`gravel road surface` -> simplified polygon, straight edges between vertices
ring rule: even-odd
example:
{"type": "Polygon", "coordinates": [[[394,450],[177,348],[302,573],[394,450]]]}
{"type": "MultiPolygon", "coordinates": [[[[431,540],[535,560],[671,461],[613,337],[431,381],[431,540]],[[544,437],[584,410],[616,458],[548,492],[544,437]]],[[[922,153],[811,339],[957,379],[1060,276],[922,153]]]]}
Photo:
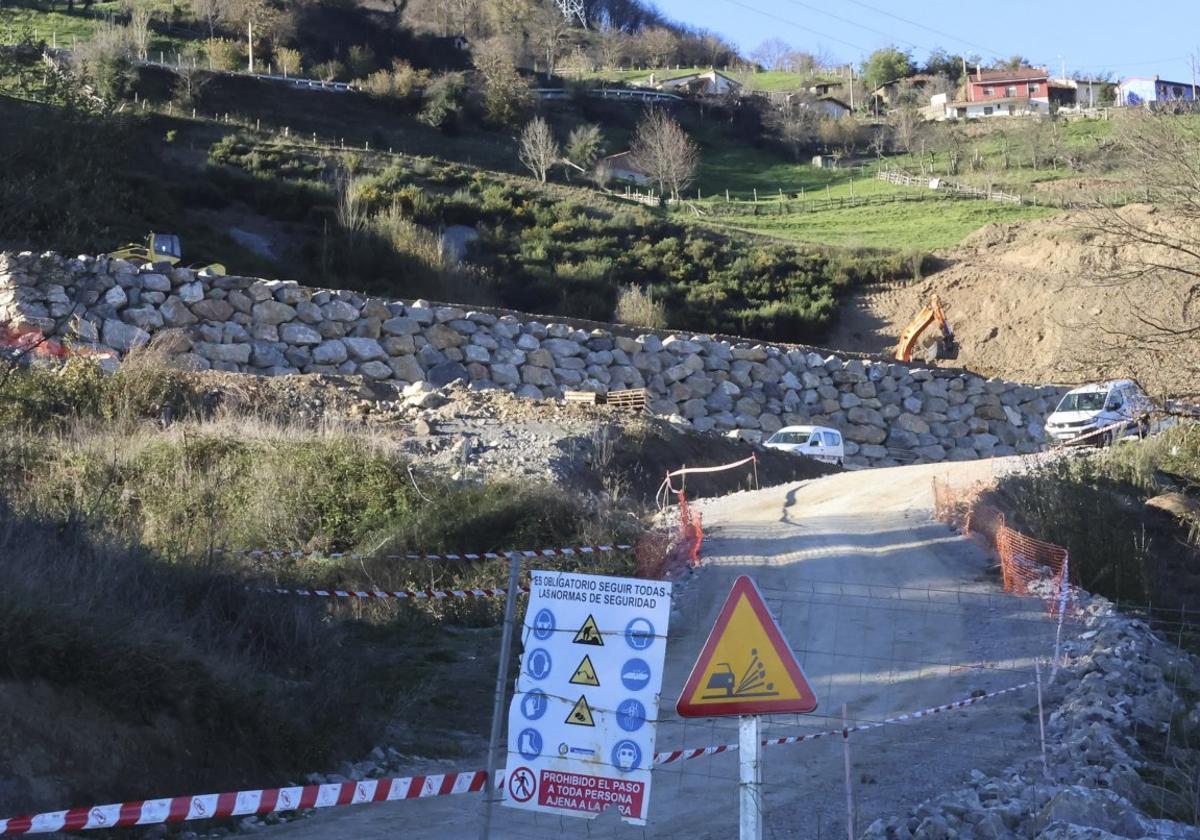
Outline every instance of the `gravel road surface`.
{"type": "MultiPolygon", "coordinates": [[[[768,718],[764,735],[772,737],[841,728],[843,703],[851,721],[874,721],[1032,680],[1034,658],[1050,654],[1054,630],[1037,601],[1002,595],[989,558],[974,544],[931,519],[931,478],[949,476],[962,484],[992,475],[994,462],[968,462],[849,472],[807,482],[732,495],[702,504],[706,534],[703,567],[677,585],[658,734],[658,750],[737,742],[736,719],[681,721],[674,713],[674,702],[735,576],[753,575],[815,688],[820,704],[816,714],[768,718]]],[[[959,784],[973,769],[994,770],[1037,750],[1036,692],[1028,688],[958,711],[851,735],[852,781],[858,829],[959,784]]],[[[590,823],[496,808],[492,837],[730,838],[737,835],[737,752],[658,767],[654,776],[648,826],[625,826],[610,812],[590,823]]],[[[847,809],[842,738],[768,748],[764,754],[766,837],[846,838],[847,809]]],[[[477,837],[482,803],[478,794],[337,809],[257,832],[284,840],[477,837]]],[[[413,768],[413,772],[444,772],[453,767],[443,763],[413,768]]],[[[460,770],[484,765],[481,759],[460,761],[460,770]]]]}

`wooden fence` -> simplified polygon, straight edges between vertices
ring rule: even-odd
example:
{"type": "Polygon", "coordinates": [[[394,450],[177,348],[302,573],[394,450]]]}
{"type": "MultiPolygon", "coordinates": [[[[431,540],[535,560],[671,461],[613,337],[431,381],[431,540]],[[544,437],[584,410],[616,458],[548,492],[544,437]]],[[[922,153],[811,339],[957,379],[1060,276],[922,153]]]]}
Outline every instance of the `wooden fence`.
{"type": "Polygon", "coordinates": [[[724,216],[759,216],[810,213],[832,210],[910,202],[925,202],[933,200],[951,200],[949,196],[932,196],[897,192],[818,199],[787,198],[756,202],[740,200],[726,201],[720,200],[710,203],[687,202],[688,206],[694,208],[699,215],[724,216]]]}
{"type": "Polygon", "coordinates": [[[985,189],[973,187],[937,177],[915,176],[896,171],[881,170],[876,174],[879,180],[898,185],[920,187],[961,196],[990,200],[1002,203],[1019,204],[1027,203],[1021,196],[991,189],[985,189]]]}
{"type": "Polygon", "coordinates": [[[651,190],[644,192],[638,189],[632,189],[626,185],[624,192],[608,191],[607,194],[611,197],[634,202],[653,207],[661,206],[664,202],[662,196],[651,190]]]}

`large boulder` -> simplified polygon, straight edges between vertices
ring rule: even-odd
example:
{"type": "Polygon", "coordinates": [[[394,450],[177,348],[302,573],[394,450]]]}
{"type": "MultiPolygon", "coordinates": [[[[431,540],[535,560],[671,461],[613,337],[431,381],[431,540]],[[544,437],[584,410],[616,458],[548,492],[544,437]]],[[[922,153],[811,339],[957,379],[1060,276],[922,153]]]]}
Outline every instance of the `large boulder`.
{"type": "Polygon", "coordinates": [[[134,325],[125,323],[119,320],[110,318],[104,321],[102,332],[104,344],[116,350],[125,351],[142,346],[149,342],[150,336],[148,332],[134,325]]]}

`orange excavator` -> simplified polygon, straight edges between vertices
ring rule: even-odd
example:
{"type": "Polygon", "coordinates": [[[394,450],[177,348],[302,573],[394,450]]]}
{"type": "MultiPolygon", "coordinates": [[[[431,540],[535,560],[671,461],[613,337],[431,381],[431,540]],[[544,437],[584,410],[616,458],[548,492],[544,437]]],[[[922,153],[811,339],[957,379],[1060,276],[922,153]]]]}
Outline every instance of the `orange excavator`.
{"type": "Polygon", "coordinates": [[[959,349],[953,330],[946,318],[942,303],[938,295],[933,293],[929,302],[908,325],[903,332],[895,350],[895,357],[898,361],[909,362],[915,357],[931,363],[937,359],[957,359],[959,349]],[[927,331],[936,324],[941,335],[927,335],[927,331]]]}

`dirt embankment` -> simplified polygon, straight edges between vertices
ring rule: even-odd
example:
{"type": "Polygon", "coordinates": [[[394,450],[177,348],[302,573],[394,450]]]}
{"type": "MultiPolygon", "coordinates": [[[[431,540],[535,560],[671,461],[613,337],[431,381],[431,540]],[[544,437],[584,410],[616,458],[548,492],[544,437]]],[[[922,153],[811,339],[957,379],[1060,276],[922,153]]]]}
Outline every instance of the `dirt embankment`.
{"type": "Polygon", "coordinates": [[[1169,327],[1187,322],[1186,302],[1195,279],[1156,271],[1142,277],[1129,274],[1152,264],[1181,265],[1180,254],[1133,243],[1127,224],[1155,234],[1166,233],[1186,241],[1187,235],[1169,214],[1153,207],[1133,206],[1111,215],[1074,213],[1043,221],[987,225],[966,239],[959,248],[942,256],[945,268],[922,280],[869,291],[846,304],[828,342],[833,346],[861,352],[889,353],[906,325],[936,291],[941,297],[961,345],[959,364],[982,373],[1028,382],[1070,384],[1131,375],[1156,392],[1183,394],[1195,391],[1195,343],[1146,340],[1149,320],[1169,327]]]}

